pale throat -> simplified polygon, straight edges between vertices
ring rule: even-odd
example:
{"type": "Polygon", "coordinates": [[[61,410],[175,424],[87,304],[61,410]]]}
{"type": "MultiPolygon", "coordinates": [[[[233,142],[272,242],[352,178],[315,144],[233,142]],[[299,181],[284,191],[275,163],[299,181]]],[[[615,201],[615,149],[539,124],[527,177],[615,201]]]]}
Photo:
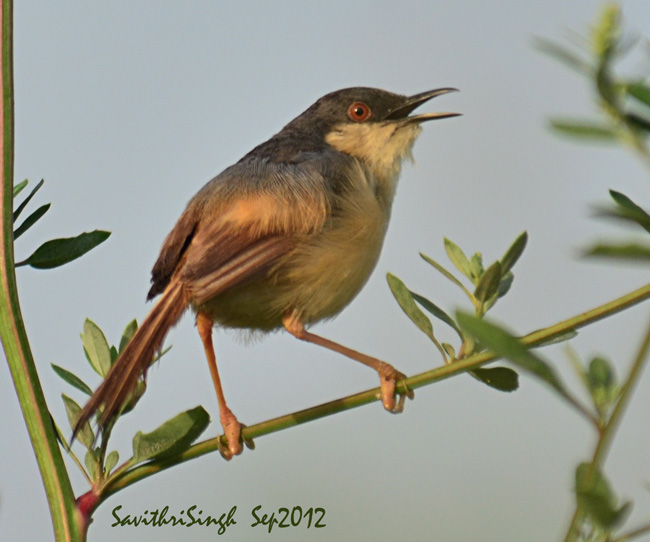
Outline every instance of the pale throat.
{"type": "Polygon", "coordinates": [[[372,182],[376,183],[375,189],[388,205],[392,203],[403,160],[406,159],[413,160],[411,149],[422,128],[416,123],[405,125],[393,122],[360,124],[339,124],[325,136],[325,141],[336,150],[350,155],[362,161],[372,174],[372,182]]]}

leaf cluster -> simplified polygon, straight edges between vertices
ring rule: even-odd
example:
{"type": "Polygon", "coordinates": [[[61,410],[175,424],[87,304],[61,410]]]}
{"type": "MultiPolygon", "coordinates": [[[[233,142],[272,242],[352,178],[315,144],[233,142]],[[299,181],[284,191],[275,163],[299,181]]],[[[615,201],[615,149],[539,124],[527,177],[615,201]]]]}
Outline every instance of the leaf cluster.
{"type": "MultiPolygon", "coordinates": [[[[58,267],[79,258],[106,240],[110,235],[109,231],[95,230],[91,232],[85,232],[71,238],[59,238],[48,241],[39,246],[32,254],[25,259],[16,263],[16,267],[28,265],[37,269],[48,269],[58,267]]],[[[43,217],[52,205],[48,203],[37,208],[14,229],[14,241],[20,237],[43,217]]],[[[37,192],[44,185],[44,180],[41,180],[16,208],[13,214],[13,222],[16,223],[23,212],[37,192]]],[[[19,195],[28,184],[28,180],[24,180],[14,187],[13,195],[14,199],[19,195]]]]}
{"type": "MultiPolygon", "coordinates": [[[[132,456],[118,468],[119,455],[116,449],[107,454],[108,443],[112,429],[119,418],[132,410],[146,391],[146,382],[144,374],[133,391],[127,398],[118,417],[105,428],[99,428],[97,435],[87,421],[77,434],[77,439],[85,448],[84,467],[75,455],[63,434],[57,427],[60,441],[80,468],[91,485],[95,493],[101,496],[103,490],[119,475],[138,465],[151,460],[172,457],[183,452],[203,433],[210,421],[209,416],[203,408],[199,406],[181,413],[164,423],[156,429],[147,433],[138,431],[133,438],[132,447],[132,456]]],[[[112,366],[134,335],[138,327],[137,322],[133,320],[127,324],[121,336],[118,346],[109,344],[102,330],[91,319],[86,319],[81,337],[85,357],[93,371],[102,378],[106,377],[112,366]]],[[[67,383],[87,396],[92,396],[92,389],[79,376],[60,366],[52,364],[53,370],[67,383]]],[[[62,394],[70,428],[74,429],[81,410],[80,405],[69,396],[62,394]]],[[[170,349],[166,347],[151,362],[156,361],[170,349]]]]}
{"type": "MultiPolygon", "coordinates": [[[[422,258],[447,279],[460,289],[470,301],[478,318],[481,318],[494,306],[498,299],[506,295],[510,289],[514,278],[512,269],[524,251],[527,241],[527,233],[523,232],[515,240],[500,259],[495,261],[486,269],[483,264],[482,253],[476,252],[469,259],[460,247],[449,239],[444,239],[445,251],[450,261],[463,276],[457,277],[441,264],[425,254],[421,254],[422,258]],[[463,279],[471,283],[470,289],[463,283],[463,279]]],[[[397,277],[389,273],[387,278],[391,291],[402,309],[415,325],[432,340],[438,349],[446,365],[473,354],[480,349],[472,335],[465,332],[461,325],[435,303],[422,295],[412,291],[397,277]],[[451,343],[439,342],[435,335],[432,322],[422,309],[453,329],[460,339],[460,346],[456,349],[451,343]]],[[[476,368],[470,372],[473,377],[498,390],[509,392],[518,388],[518,374],[511,369],[503,367],[476,368]]]]}
{"type": "Polygon", "coordinates": [[[572,70],[586,77],[593,85],[601,114],[601,119],[595,120],[556,118],[551,120],[551,126],[556,132],[581,141],[591,140],[622,143],[633,148],[641,154],[647,162],[650,158],[647,146],[647,138],[650,133],[650,88],[647,77],[617,77],[615,67],[617,61],[630,50],[634,43],[624,39],[622,28],[622,17],[620,9],[617,4],[610,4],[604,8],[587,41],[589,47],[587,59],[567,47],[545,39],[538,39],[537,44],[540,50],[563,63],[572,70]]]}

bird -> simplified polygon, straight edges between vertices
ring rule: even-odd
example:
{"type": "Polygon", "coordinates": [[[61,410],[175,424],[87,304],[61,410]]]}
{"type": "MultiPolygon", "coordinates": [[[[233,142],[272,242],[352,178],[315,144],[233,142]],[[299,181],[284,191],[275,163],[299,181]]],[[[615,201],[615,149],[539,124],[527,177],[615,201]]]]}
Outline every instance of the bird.
{"type": "Polygon", "coordinates": [[[432,98],[458,90],[447,86],[409,96],[369,87],[351,87],[326,94],[270,138],[212,179],[192,198],[164,242],[153,269],[147,300],[160,297],[78,416],[72,438],[96,413],[98,426],[105,428],[120,414],[136,386],[158,354],[168,332],[189,308],[194,312],[217,397],[220,420],[227,443],[218,450],[227,460],[243,452],[242,425],[227,404],[219,374],[212,339],[214,326],[266,332],[283,328],[296,338],[330,349],[373,368],[380,378],[381,399],[386,411],[401,412],[406,396],[413,398],[412,390],[396,394],[396,383],[406,377],[391,365],[308,331],[310,325],[337,315],[356,297],[374,270],[383,245],[403,161],[412,158],[411,149],[425,121],[455,117],[457,112],[410,114],[432,98]]]}

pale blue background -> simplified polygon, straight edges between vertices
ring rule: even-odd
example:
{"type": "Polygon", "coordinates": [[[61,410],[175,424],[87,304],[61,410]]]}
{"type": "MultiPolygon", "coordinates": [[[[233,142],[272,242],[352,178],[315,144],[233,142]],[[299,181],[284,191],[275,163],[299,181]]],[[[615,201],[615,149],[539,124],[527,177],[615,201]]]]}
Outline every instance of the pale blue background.
{"type": "MultiPolygon", "coordinates": [[[[17,258],[24,257],[45,239],[101,228],[114,232],[107,243],[83,259],[55,271],[18,270],[24,316],[50,408],[62,427],[66,423],[60,392],[83,398],[50,371],[52,361],[79,373],[94,386],[98,382],[84,360],[79,336],[85,317],[92,317],[115,343],[127,321],[145,316],[149,273],[163,239],[189,199],[207,180],[270,136],[324,93],[346,86],[371,85],[407,94],[442,86],[456,86],[463,92],[435,99],[425,110],[460,110],[462,118],[427,124],[414,150],[417,165],[405,167],[383,256],[365,291],[337,320],[315,327],[316,332],[390,361],[410,375],[440,363],[430,341],[406,320],[389,292],[384,276],[389,270],[450,311],[466,304],[461,293],[418,258],[418,250],[444,261],[443,235],[470,251],[482,250],[488,264],[525,228],[531,238],[511,292],[492,313],[520,334],[543,327],[625,293],[647,281],[647,269],[580,261],[577,250],[598,236],[617,232],[616,227],[589,217],[590,204],[606,201],[609,186],[647,203],[649,173],[626,152],[560,140],[546,129],[549,114],[591,114],[594,94],[584,81],[534,49],[534,35],[564,40],[576,31],[584,36],[601,3],[593,1],[414,1],[393,2],[18,2],[15,9],[16,179],[47,180],[36,201],[54,203],[45,220],[18,241],[17,258]]],[[[390,416],[376,404],[257,440],[257,449],[227,463],[212,454],[150,479],[111,498],[97,512],[89,540],[214,540],[216,531],[200,528],[110,528],[113,506],[134,515],[168,505],[176,513],[194,504],[213,515],[238,507],[237,521],[223,540],[336,540],[547,541],[561,538],[573,509],[573,467],[590,454],[595,436],[581,419],[540,384],[524,375],[518,393],[500,394],[464,375],[418,391],[402,416],[390,416]],[[327,529],[251,530],[249,511],[260,503],[269,512],[282,506],[325,507],[327,529]]],[[[376,376],[359,365],[280,333],[248,347],[231,334],[218,332],[216,341],[227,397],[241,421],[251,424],[376,386],[376,376]]],[[[0,363],[0,539],[5,540],[50,540],[51,528],[45,497],[6,365],[0,363]]],[[[151,430],[181,410],[201,404],[217,419],[214,393],[192,319],[186,316],[168,338],[175,348],[150,374],[148,394],[115,431],[114,443],[126,459],[135,430],[151,430]]],[[[647,377],[641,383],[606,466],[618,493],[635,501],[630,527],[650,518],[648,413],[647,377]]],[[[614,358],[621,372],[627,367],[649,319],[647,304],[587,329],[572,344],[585,358],[600,352],[614,358]]],[[[650,36],[650,8],[645,1],[624,2],[631,33],[650,36]]],[[[575,384],[563,347],[544,351],[571,383],[575,384]]],[[[650,62],[636,58],[628,67],[647,74],[650,62]]],[[[70,462],[76,492],[86,491],[85,483],[70,462]]],[[[221,428],[214,422],[206,434],[213,437],[221,428]]],[[[456,339],[437,325],[444,341],[456,339]]]]}

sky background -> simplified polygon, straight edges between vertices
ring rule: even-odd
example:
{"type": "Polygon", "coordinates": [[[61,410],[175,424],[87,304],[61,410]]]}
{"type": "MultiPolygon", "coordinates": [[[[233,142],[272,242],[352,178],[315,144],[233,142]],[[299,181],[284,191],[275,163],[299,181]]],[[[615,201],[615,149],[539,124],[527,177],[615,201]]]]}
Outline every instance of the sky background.
{"type": "MultiPolygon", "coordinates": [[[[535,36],[564,41],[586,34],[602,3],[583,0],[512,1],[292,2],[23,2],[15,6],[16,180],[47,181],[32,205],[53,202],[48,215],[17,243],[16,258],[24,258],[43,241],[100,228],[113,232],[107,242],[82,259],[52,272],[19,268],[18,279],[24,316],[48,405],[61,427],[67,425],[60,393],[85,399],[52,372],[50,362],[67,367],[95,387],[99,381],[84,359],[79,334],[86,316],[97,322],[114,344],[129,320],[146,316],[149,274],[163,240],[188,201],[203,184],[330,91],[349,86],[374,86],[408,95],[449,85],[462,91],[433,100],[422,111],[459,111],[463,117],[427,124],[414,149],[416,164],[404,167],[383,254],[366,288],[336,320],[314,326],[314,332],[388,361],[409,375],[441,364],[430,341],[407,320],[390,294],[384,275],[391,272],[450,312],[468,305],[460,292],[418,257],[419,250],[444,262],[443,237],[448,237],[470,253],[480,250],[488,264],[499,257],[520,232],[528,230],[529,242],[511,291],[490,314],[522,335],[615,298],[647,282],[647,269],[579,259],[579,249],[599,237],[614,237],[623,230],[590,216],[591,205],[605,202],[612,187],[640,202],[648,202],[648,173],[628,151],[570,142],[550,133],[547,120],[553,115],[590,115],[595,111],[593,91],[584,80],[534,49],[535,36]]],[[[148,479],[110,498],[97,510],[88,540],[214,540],[215,531],[203,528],[112,528],[114,507],[134,516],[166,506],[177,514],[193,505],[216,517],[237,505],[236,523],[223,540],[346,540],[545,541],[562,539],[573,509],[573,474],[576,464],[589,458],[596,436],[582,419],[541,384],[524,375],[518,392],[503,395],[463,375],[419,390],[402,415],[390,416],[378,403],[258,439],[257,448],[227,463],[214,453],[148,479]],[[250,511],[259,504],[267,514],[281,507],[324,507],[326,528],[252,529],[250,511]]],[[[252,424],[377,386],[376,376],[359,364],[279,332],[249,346],[232,333],[217,331],[214,338],[228,402],[243,423],[252,424]]],[[[112,443],[126,460],[135,431],[150,431],[179,412],[202,404],[214,419],[204,437],[221,433],[213,387],[192,318],[187,314],[167,338],[173,349],[150,373],[148,393],[115,430],[112,443]]],[[[6,364],[0,364],[0,529],[2,540],[49,540],[52,535],[46,499],[6,364]]],[[[605,469],[619,495],[635,501],[629,527],[650,519],[649,397],[646,373],[619,432],[605,469]]],[[[650,317],[647,303],[586,329],[571,343],[581,356],[606,355],[624,375],[650,317]]],[[[631,0],[622,4],[630,35],[650,35],[650,4],[631,0]]],[[[543,351],[571,386],[578,387],[563,346],[543,351]]],[[[650,63],[639,54],[627,67],[636,73],[649,73],[650,63]]],[[[73,463],[68,462],[77,495],[88,489],[73,463]]],[[[456,339],[441,325],[435,325],[442,340],[456,339]]]]}

